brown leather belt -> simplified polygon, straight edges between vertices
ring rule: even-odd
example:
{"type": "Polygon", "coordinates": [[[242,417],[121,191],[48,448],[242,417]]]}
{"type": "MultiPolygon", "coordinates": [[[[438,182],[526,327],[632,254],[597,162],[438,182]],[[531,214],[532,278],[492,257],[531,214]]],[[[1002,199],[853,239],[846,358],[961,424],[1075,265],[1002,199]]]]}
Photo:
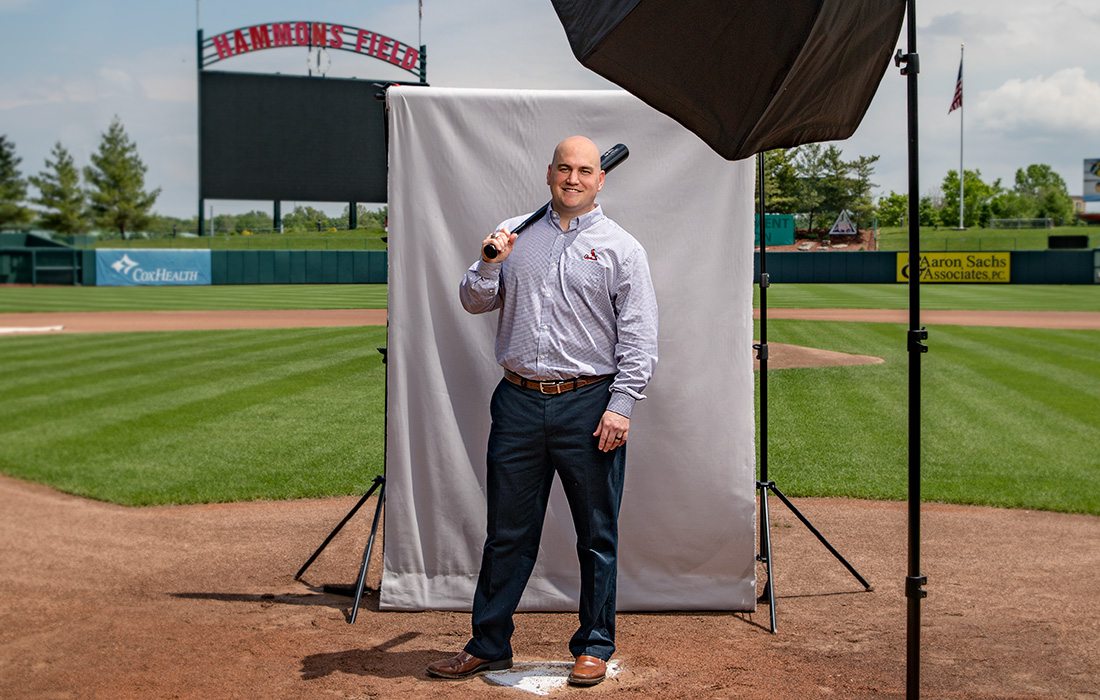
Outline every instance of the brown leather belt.
{"type": "Polygon", "coordinates": [[[585,386],[609,379],[615,375],[585,376],[563,380],[550,380],[540,381],[528,379],[509,370],[505,369],[505,380],[523,388],[538,391],[543,394],[554,395],[565,393],[585,386]]]}

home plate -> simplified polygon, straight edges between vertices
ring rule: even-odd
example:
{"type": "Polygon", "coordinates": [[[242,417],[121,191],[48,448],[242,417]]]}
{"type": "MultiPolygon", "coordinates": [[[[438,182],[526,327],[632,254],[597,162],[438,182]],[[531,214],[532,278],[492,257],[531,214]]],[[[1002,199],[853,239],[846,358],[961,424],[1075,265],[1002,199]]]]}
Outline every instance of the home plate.
{"type": "Polygon", "coordinates": [[[0,327],[0,334],[30,333],[62,331],[65,326],[57,325],[55,326],[23,327],[0,327]]]}
{"type": "MultiPolygon", "coordinates": [[[[495,684],[518,689],[537,695],[544,696],[567,685],[567,678],[574,664],[570,662],[548,662],[537,661],[517,663],[509,670],[489,672],[483,675],[484,679],[495,684]]],[[[609,679],[618,674],[620,668],[617,660],[608,661],[606,674],[609,679]]]]}

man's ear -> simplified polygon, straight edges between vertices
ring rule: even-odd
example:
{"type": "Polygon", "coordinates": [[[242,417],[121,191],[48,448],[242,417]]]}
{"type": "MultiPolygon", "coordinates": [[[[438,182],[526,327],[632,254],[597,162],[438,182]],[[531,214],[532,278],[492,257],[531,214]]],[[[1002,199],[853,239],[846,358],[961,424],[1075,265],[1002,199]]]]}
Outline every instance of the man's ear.
{"type": "Polygon", "coordinates": [[[599,176],[598,180],[597,191],[601,191],[604,184],[605,178],[605,171],[601,170],[599,176]]]}
{"type": "Polygon", "coordinates": [[[549,187],[552,183],[551,176],[553,168],[553,163],[547,166],[546,183],[549,187]]]}

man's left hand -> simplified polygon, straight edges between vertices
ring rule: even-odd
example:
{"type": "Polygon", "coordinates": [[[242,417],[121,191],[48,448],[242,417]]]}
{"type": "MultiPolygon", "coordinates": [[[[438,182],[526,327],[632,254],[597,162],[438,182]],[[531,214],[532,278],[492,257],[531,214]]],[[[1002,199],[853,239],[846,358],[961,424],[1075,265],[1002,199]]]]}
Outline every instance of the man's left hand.
{"type": "Polygon", "coordinates": [[[630,419],[612,411],[604,411],[596,431],[592,434],[598,438],[598,449],[605,452],[618,448],[627,442],[630,423],[630,419]]]}

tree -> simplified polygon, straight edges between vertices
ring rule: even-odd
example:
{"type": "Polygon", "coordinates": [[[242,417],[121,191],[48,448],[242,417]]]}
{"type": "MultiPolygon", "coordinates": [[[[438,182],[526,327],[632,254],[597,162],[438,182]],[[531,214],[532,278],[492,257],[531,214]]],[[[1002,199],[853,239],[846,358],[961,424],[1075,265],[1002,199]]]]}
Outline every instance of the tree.
{"type": "Polygon", "coordinates": [[[290,232],[312,232],[325,231],[334,226],[335,220],[330,221],[329,217],[322,211],[312,207],[299,205],[295,207],[293,211],[282,218],[284,230],[290,232]]]}
{"type": "Polygon", "coordinates": [[[89,185],[90,211],[96,223],[104,227],[117,230],[124,239],[130,231],[146,227],[150,220],[150,211],[160,192],[160,188],[146,193],[144,180],[146,167],[139,157],[136,146],[125,132],[120,119],[116,116],[112,121],[107,132],[103,134],[97,153],[91,156],[92,164],[84,168],[84,176],[89,185]]]}
{"type": "Polygon", "coordinates": [[[45,208],[38,219],[44,228],[64,234],[74,234],[84,232],[87,228],[85,205],[85,194],[81,188],[79,172],[71,155],[58,141],[51,150],[52,162],[48,157],[45,162],[46,168],[36,176],[30,176],[29,181],[39,190],[39,196],[31,201],[45,208]]]}
{"type": "Polygon", "coordinates": [[[15,148],[13,143],[7,140],[6,135],[0,135],[0,227],[9,226],[13,227],[28,223],[33,219],[33,212],[23,204],[26,196],[26,183],[17,168],[22,159],[15,155],[15,148]]]}
{"type": "Polygon", "coordinates": [[[878,185],[870,180],[874,173],[874,165],[879,159],[878,155],[860,156],[849,164],[853,175],[849,201],[846,206],[854,215],[857,225],[861,222],[866,226],[874,216],[875,208],[872,197],[872,189],[878,185]]]}
{"type": "MultiPolygon", "coordinates": [[[[964,226],[969,227],[977,225],[985,226],[993,214],[993,200],[1003,192],[999,178],[991,184],[987,184],[981,179],[980,170],[964,170],[964,226]]],[[[944,225],[957,224],[959,204],[959,181],[958,170],[949,170],[940,187],[943,194],[942,218],[944,225]]]]}
{"type": "Polygon", "coordinates": [[[812,231],[814,216],[825,201],[822,182],[826,174],[825,153],[820,143],[811,143],[796,149],[793,161],[798,176],[796,194],[802,213],[807,214],[807,229],[812,231]]]}
{"type": "MultiPolygon", "coordinates": [[[[765,205],[768,213],[784,213],[789,214],[800,213],[798,194],[798,178],[793,159],[794,149],[776,149],[765,153],[764,172],[765,205]]],[[[759,207],[758,186],[754,190],[756,199],[754,209],[759,207]]]]}
{"type": "Polygon", "coordinates": [[[1025,218],[1052,218],[1059,224],[1067,224],[1073,221],[1074,215],[1073,203],[1069,196],[1063,178],[1047,164],[1032,164],[1023,169],[1018,169],[1015,176],[1015,185],[1013,191],[1021,200],[1030,204],[1030,214],[1025,218]]]}
{"type": "Polygon", "coordinates": [[[908,198],[906,194],[901,194],[891,191],[890,194],[879,199],[878,206],[879,223],[884,226],[901,226],[907,221],[908,215],[908,198]]]}

